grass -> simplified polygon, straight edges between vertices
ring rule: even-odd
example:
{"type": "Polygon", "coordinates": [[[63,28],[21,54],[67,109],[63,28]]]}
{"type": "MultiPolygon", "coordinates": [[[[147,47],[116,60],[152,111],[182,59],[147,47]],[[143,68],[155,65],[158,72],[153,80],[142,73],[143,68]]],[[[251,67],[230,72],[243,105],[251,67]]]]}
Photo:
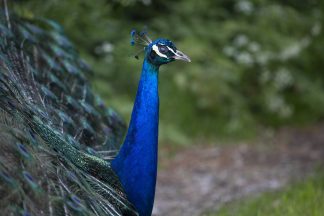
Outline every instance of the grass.
{"type": "Polygon", "coordinates": [[[208,213],[203,215],[208,216],[271,216],[324,216],[324,173],[311,178],[307,181],[295,184],[277,192],[269,192],[251,199],[227,204],[216,213],[208,213]]]}

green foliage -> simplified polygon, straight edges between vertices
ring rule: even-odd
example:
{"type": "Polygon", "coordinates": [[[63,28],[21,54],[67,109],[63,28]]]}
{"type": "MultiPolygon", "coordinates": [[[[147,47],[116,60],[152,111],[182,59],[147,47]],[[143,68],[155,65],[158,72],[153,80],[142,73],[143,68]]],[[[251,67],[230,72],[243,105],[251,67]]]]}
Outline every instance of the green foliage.
{"type": "Polygon", "coordinates": [[[185,137],[199,137],[212,138],[216,136],[235,137],[249,137],[263,127],[276,127],[287,124],[311,123],[324,117],[324,101],[323,86],[324,76],[322,72],[324,61],[322,61],[324,40],[322,28],[323,8],[318,1],[225,0],[208,0],[204,1],[186,0],[175,1],[167,0],[150,1],[122,0],[98,0],[94,2],[85,0],[58,1],[54,0],[43,1],[39,0],[29,0],[14,5],[15,9],[26,16],[42,16],[56,20],[64,26],[66,32],[72,39],[81,53],[95,70],[94,85],[110,106],[116,107],[127,119],[130,114],[140,72],[141,62],[134,59],[131,54],[136,52],[129,44],[129,33],[131,29],[148,26],[150,35],[153,39],[157,37],[167,37],[176,42],[178,48],[190,56],[192,60],[192,64],[174,63],[162,68],[160,76],[161,120],[164,140],[186,143],[185,137]]]}
{"type": "Polygon", "coordinates": [[[301,183],[291,186],[280,192],[272,193],[267,193],[260,196],[260,197],[238,203],[233,204],[229,204],[225,206],[219,211],[215,214],[216,213],[205,214],[211,216],[215,215],[220,216],[283,216],[281,215],[290,216],[303,216],[307,215],[312,216],[319,216],[323,215],[324,209],[323,202],[324,204],[324,179],[323,175],[318,175],[305,182],[301,183]]]}

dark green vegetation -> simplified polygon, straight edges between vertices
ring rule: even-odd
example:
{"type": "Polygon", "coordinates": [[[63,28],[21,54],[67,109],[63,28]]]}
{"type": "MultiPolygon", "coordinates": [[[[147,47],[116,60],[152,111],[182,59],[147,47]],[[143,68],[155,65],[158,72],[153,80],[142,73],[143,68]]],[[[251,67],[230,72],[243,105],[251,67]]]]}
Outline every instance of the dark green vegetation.
{"type": "Polygon", "coordinates": [[[283,215],[288,216],[319,216],[323,215],[324,209],[323,202],[324,204],[324,175],[319,176],[315,177],[306,182],[293,185],[283,191],[263,194],[259,197],[252,199],[232,204],[225,206],[216,214],[205,214],[211,216],[215,215],[220,216],[279,216],[283,215]]]}
{"type": "Polygon", "coordinates": [[[121,1],[103,0],[90,1],[81,0],[58,1],[54,0],[17,1],[14,7],[19,13],[28,17],[41,16],[56,20],[64,26],[66,32],[83,56],[94,69],[94,86],[106,100],[108,106],[112,106],[127,118],[129,117],[136,91],[142,61],[131,57],[137,50],[129,46],[130,30],[134,28],[140,29],[147,25],[151,38],[166,37],[171,39],[191,57],[192,64],[174,63],[163,68],[160,74],[161,126],[161,138],[172,143],[188,143],[188,138],[239,137],[250,137],[264,127],[276,128],[283,125],[313,123],[324,117],[324,77],[323,72],[324,40],[322,28],[323,18],[323,9],[318,0],[307,1],[297,0],[282,1],[274,0],[210,0],[206,1],[184,0],[179,1],[167,0],[148,1],[125,0],[121,1]]]}

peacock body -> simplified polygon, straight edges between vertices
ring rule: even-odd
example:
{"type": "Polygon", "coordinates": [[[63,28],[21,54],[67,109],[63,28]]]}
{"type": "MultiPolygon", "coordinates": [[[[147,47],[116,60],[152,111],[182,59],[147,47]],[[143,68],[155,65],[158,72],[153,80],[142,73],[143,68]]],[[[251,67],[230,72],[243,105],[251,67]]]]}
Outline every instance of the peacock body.
{"type": "Polygon", "coordinates": [[[63,215],[137,215],[144,216],[151,215],[154,199],[157,165],[158,123],[159,100],[158,95],[158,70],[160,66],[178,59],[190,61],[188,57],[176,49],[171,40],[159,39],[153,42],[143,33],[132,32],[134,43],[145,43],[143,69],[137,93],[131,120],[125,140],[120,150],[120,146],[126,126],[116,112],[106,107],[98,95],[94,94],[87,80],[91,70],[79,56],[74,47],[64,35],[62,28],[53,21],[42,19],[29,20],[2,13],[0,19],[0,138],[0,203],[1,215],[48,215],[52,216],[63,215]]]}

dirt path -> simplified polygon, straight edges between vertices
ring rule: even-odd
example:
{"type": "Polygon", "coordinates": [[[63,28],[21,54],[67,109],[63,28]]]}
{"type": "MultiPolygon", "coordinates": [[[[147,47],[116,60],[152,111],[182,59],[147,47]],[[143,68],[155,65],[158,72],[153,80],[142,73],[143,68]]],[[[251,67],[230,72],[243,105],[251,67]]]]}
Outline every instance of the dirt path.
{"type": "Polygon", "coordinates": [[[222,203],[250,195],[279,188],[290,182],[300,179],[311,174],[319,164],[324,164],[324,125],[317,125],[316,127],[300,129],[282,129],[277,135],[270,138],[263,138],[262,141],[252,144],[243,144],[219,147],[215,146],[211,147],[204,147],[198,146],[192,149],[179,153],[174,159],[167,161],[161,160],[164,168],[159,172],[155,205],[153,215],[160,216],[195,216],[200,214],[209,209],[217,209],[222,203]]]}

